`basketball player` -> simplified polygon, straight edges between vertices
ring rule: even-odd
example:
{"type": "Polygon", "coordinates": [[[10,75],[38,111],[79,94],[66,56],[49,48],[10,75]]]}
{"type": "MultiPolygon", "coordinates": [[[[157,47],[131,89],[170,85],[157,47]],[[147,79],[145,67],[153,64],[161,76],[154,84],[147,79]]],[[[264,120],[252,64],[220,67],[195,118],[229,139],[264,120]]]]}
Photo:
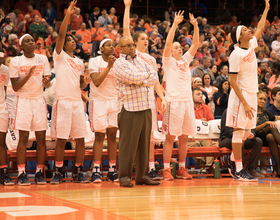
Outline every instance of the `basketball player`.
{"type": "Polygon", "coordinates": [[[117,120],[117,89],[113,78],[112,71],[113,64],[116,59],[114,55],[114,47],[112,39],[103,39],[100,44],[100,51],[102,55],[90,59],[89,64],[89,71],[92,81],[90,85],[90,92],[89,115],[91,128],[95,133],[95,138],[93,148],[94,162],[93,173],[91,179],[92,183],[97,183],[101,182],[100,166],[101,162],[103,145],[105,134],[107,134],[108,148],[109,166],[108,179],[114,182],[118,182],[119,180],[118,174],[116,170],[116,156],[117,150],[116,135],[118,127],[117,120]]]}
{"type": "Polygon", "coordinates": [[[240,44],[238,45],[231,45],[230,49],[231,51],[229,59],[230,75],[230,83],[232,87],[232,90],[229,97],[226,126],[233,127],[232,148],[233,152],[228,163],[229,164],[233,161],[235,161],[236,168],[236,172],[232,171],[235,180],[250,181],[256,181],[258,179],[248,174],[243,167],[242,162],[242,142],[253,135],[249,130],[256,128],[257,104],[258,81],[257,68],[257,62],[254,50],[258,45],[257,42],[265,26],[266,17],[270,7],[269,0],[266,0],[266,5],[262,16],[259,22],[254,37],[248,28],[244,26],[239,26],[231,31],[231,37],[234,44],[240,44]]]}
{"type": "Polygon", "coordinates": [[[76,42],[73,36],[66,34],[67,29],[67,25],[71,15],[75,12],[76,8],[75,6],[77,1],[75,0],[70,3],[60,28],[59,34],[54,52],[54,64],[56,76],[56,83],[55,98],[53,106],[52,115],[51,133],[52,137],[57,139],[57,142],[55,152],[55,163],[56,169],[55,174],[50,183],[53,184],[59,184],[62,180],[62,171],[64,156],[65,145],[69,137],[75,139],[76,145],[76,151],[75,166],[73,174],[73,178],[74,182],[82,183],[86,183],[90,182],[84,175],[82,171],[85,151],[84,139],[86,132],[86,124],[83,101],[82,101],[80,88],[84,89],[87,85],[84,81],[84,65],[82,60],[74,56],[73,52],[76,48],[76,42]]]}
{"type": "Polygon", "coordinates": [[[167,110],[164,114],[163,121],[163,133],[166,134],[166,139],[163,148],[163,152],[164,168],[161,174],[165,180],[173,180],[173,176],[171,174],[170,162],[172,154],[173,142],[178,135],[179,145],[178,151],[179,155],[179,169],[176,174],[176,178],[187,179],[193,179],[185,167],[185,162],[187,154],[187,147],[188,135],[192,135],[196,134],[196,126],[193,101],[192,99],[191,82],[191,76],[189,66],[198,48],[199,38],[199,33],[197,21],[192,14],[189,14],[190,21],[194,28],[194,32],[192,45],[188,51],[184,55],[180,43],[176,42],[172,43],[174,38],[175,31],[178,26],[183,20],[183,15],[184,11],[179,11],[175,16],[173,24],[168,34],[163,55],[163,68],[166,78],[166,90],[167,110]]]}
{"type": "MultiPolygon", "coordinates": [[[[154,105],[151,110],[152,112],[152,131],[150,144],[149,161],[149,175],[152,180],[160,180],[162,179],[155,168],[154,157],[154,149],[153,136],[153,132],[158,131],[157,112],[154,91],[156,91],[162,102],[162,111],[165,112],[166,110],[166,102],[159,81],[156,85],[149,88],[150,96],[153,101],[154,105]]],[[[136,46],[136,52],[137,56],[143,60],[149,65],[157,72],[157,66],[155,58],[148,54],[147,52],[149,39],[147,34],[144,32],[136,32],[133,36],[133,40],[136,46]]],[[[124,20],[123,22],[124,36],[132,37],[130,33],[129,24],[129,18],[130,8],[132,0],[124,0],[125,7],[124,20]]]]}
{"type": "Polygon", "coordinates": [[[48,87],[50,80],[49,75],[51,74],[49,64],[47,57],[43,55],[34,54],[35,46],[35,42],[32,36],[28,34],[24,34],[19,40],[19,45],[23,51],[23,55],[12,58],[10,62],[9,69],[10,76],[13,89],[15,92],[16,96],[14,100],[10,118],[10,125],[11,129],[19,130],[19,140],[17,148],[18,180],[18,185],[29,185],[31,184],[27,177],[25,172],[26,154],[26,148],[29,137],[30,130],[35,131],[35,133],[37,144],[37,165],[35,177],[35,182],[38,184],[46,184],[43,173],[45,158],[46,147],[45,138],[47,127],[47,108],[45,100],[43,96],[43,87],[48,87]]]}
{"type": "Polygon", "coordinates": [[[8,113],[6,101],[5,97],[5,93],[9,82],[9,68],[3,64],[4,56],[4,52],[2,48],[0,48],[0,183],[4,185],[14,185],[14,182],[13,182],[8,174],[7,153],[5,142],[6,136],[6,134],[8,130],[8,113]]]}

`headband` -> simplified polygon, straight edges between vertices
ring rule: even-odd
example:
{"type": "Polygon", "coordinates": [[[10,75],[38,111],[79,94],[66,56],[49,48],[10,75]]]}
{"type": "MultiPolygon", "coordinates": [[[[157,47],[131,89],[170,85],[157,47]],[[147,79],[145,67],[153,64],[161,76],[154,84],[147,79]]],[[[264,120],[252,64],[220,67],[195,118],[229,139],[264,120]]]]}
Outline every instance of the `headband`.
{"type": "Polygon", "coordinates": [[[99,51],[97,51],[98,54],[102,54],[101,51],[101,49],[100,48],[103,47],[104,44],[108,41],[114,42],[109,38],[105,38],[107,39],[102,40],[100,43],[99,47],[99,51]]]}
{"type": "Polygon", "coordinates": [[[194,84],[195,82],[196,81],[199,79],[202,79],[200,77],[196,77],[193,81],[194,84]]]}
{"type": "Polygon", "coordinates": [[[26,36],[30,36],[33,37],[29,34],[24,34],[19,40],[19,45],[20,47],[23,40],[26,36]]]}
{"type": "Polygon", "coordinates": [[[0,52],[0,58],[4,58],[4,52],[0,52]]]}
{"type": "Polygon", "coordinates": [[[240,36],[243,25],[239,25],[236,30],[236,39],[237,43],[238,43],[240,36]]]}

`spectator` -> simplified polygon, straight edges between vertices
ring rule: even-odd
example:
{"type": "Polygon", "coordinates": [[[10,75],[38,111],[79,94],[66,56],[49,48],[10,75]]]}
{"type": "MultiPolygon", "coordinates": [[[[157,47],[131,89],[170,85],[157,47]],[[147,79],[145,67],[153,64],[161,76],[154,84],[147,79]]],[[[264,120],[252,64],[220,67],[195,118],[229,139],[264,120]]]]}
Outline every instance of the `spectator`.
{"type": "Polygon", "coordinates": [[[263,83],[267,84],[269,80],[268,78],[267,80],[268,67],[268,63],[266,62],[261,62],[259,67],[260,71],[259,79],[259,83],[263,83]]]}
{"type": "Polygon", "coordinates": [[[33,22],[35,20],[33,20],[35,15],[38,15],[40,20],[42,17],[39,11],[35,9],[34,10],[32,5],[28,5],[27,8],[27,14],[29,14],[33,22]]]}
{"type": "Polygon", "coordinates": [[[212,57],[210,53],[210,48],[209,50],[208,46],[204,45],[202,45],[201,49],[198,55],[198,59],[199,61],[204,57],[208,57],[210,58],[210,62],[212,61],[212,57]]]}
{"type": "Polygon", "coordinates": [[[5,12],[4,8],[0,7],[0,27],[4,24],[6,16],[5,17],[5,12]]]}
{"type": "Polygon", "coordinates": [[[14,22],[15,26],[15,28],[17,28],[20,22],[24,21],[24,16],[20,10],[19,9],[15,9],[13,12],[16,14],[17,18],[17,26],[14,22]]]}
{"type": "Polygon", "coordinates": [[[264,62],[268,62],[269,60],[268,59],[264,57],[264,52],[261,50],[260,50],[256,53],[257,61],[258,65],[260,65],[260,63],[264,62]]]}
{"type": "Polygon", "coordinates": [[[90,30],[91,28],[89,24],[89,13],[86,13],[84,17],[84,21],[86,24],[86,29],[90,30]]]}
{"type": "MultiPolygon", "coordinates": [[[[245,140],[243,145],[242,148],[242,157],[245,157],[244,156],[244,149],[252,149],[251,151],[250,158],[248,166],[248,173],[253,176],[257,178],[263,178],[264,176],[258,173],[255,168],[256,168],[258,164],[258,160],[263,144],[262,140],[259,138],[255,136],[255,131],[251,129],[251,133],[254,135],[249,138],[249,137],[245,140]]],[[[232,150],[232,144],[233,128],[231,127],[227,127],[226,124],[226,116],[227,110],[226,110],[222,113],[221,122],[221,128],[219,144],[220,148],[226,147],[227,148],[231,150],[232,150]]],[[[224,156],[222,159],[224,163],[225,164],[229,166],[229,172],[233,177],[235,170],[235,164],[232,158],[230,159],[231,156],[224,156]]],[[[244,162],[247,161],[243,158],[242,161],[244,162]]]]}
{"type": "Polygon", "coordinates": [[[134,29],[134,32],[141,31],[145,32],[144,23],[144,19],[140,18],[138,18],[136,25],[134,29]]]}
{"type": "Polygon", "coordinates": [[[230,27],[236,26],[234,27],[236,27],[240,25],[241,21],[237,22],[237,17],[236,16],[232,16],[231,19],[231,21],[229,23],[230,27]]]}
{"type": "Polygon", "coordinates": [[[101,40],[102,42],[105,33],[104,29],[100,27],[100,23],[97,19],[94,23],[94,25],[95,27],[91,29],[92,43],[93,47],[92,45],[92,55],[93,57],[97,49],[100,42],[101,40]]]}
{"type": "Polygon", "coordinates": [[[119,28],[120,30],[120,24],[119,23],[115,23],[113,27],[114,27],[112,31],[112,33],[116,36],[118,33],[119,28]]]}
{"type": "MultiPolygon", "coordinates": [[[[203,103],[203,97],[202,90],[197,88],[194,88],[192,94],[193,101],[194,105],[194,108],[195,118],[207,122],[211,120],[215,120],[213,114],[208,106],[203,103]]],[[[209,167],[211,167],[213,163],[214,158],[212,157],[193,157],[193,158],[199,166],[206,166],[208,167],[201,168],[201,173],[206,174],[210,173],[209,172],[209,167]]],[[[210,142],[209,140],[206,140],[202,141],[189,142],[187,147],[207,147],[211,146],[210,142]]],[[[217,143],[213,143],[213,146],[217,146],[217,143]]]]}
{"type": "Polygon", "coordinates": [[[47,29],[49,29],[47,28],[51,26],[47,23],[46,19],[42,18],[40,21],[41,24],[47,29]]]}
{"type": "Polygon", "coordinates": [[[55,43],[57,41],[58,35],[56,31],[55,31],[50,35],[49,35],[46,41],[46,46],[52,46],[54,42],[55,43]]]}
{"type": "Polygon", "coordinates": [[[221,71],[221,73],[216,79],[215,85],[220,85],[220,82],[223,80],[229,80],[229,78],[228,69],[229,69],[227,65],[223,65],[225,66],[222,66],[221,71]]]}
{"type": "MultiPolygon", "coordinates": [[[[14,25],[15,30],[16,29],[18,24],[17,13],[16,15],[15,11],[10,12],[7,16],[10,18],[11,23],[15,24],[14,25]]],[[[24,20],[24,17],[23,18],[24,20]]]]}
{"type": "Polygon", "coordinates": [[[276,29],[279,29],[280,27],[280,18],[279,20],[278,16],[274,16],[273,21],[271,24],[272,25],[274,25],[276,29]]]}
{"type": "Polygon", "coordinates": [[[136,25],[136,23],[138,19],[139,18],[137,14],[133,14],[131,18],[130,19],[130,26],[134,27],[132,28],[134,29],[136,25]]]}
{"type": "Polygon", "coordinates": [[[90,14],[89,19],[89,24],[91,30],[94,26],[95,21],[98,20],[98,16],[100,12],[100,9],[97,7],[96,7],[92,10],[94,11],[90,14]]]}
{"type": "Polygon", "coordinates": [[[46,33],[46,29],[42,24],[41,25],[39,21],[39,17],[38,15],[34,15],[34,21],[30,26],[30,30],[31,34],[36,33],[39,37],[44,38],[44,37],[46,33]]]}
{"type": "Polygon", "coordinates": [[[98,17],[98,21],[100,22],[100,26],[101,28],[105,27],[109,24],[112,24],[112,20],[111,19],[107,13],[106,9],[102,9],[101,12],[101,16],[98,17]]]}
{"type": "Polygon", "coordinates": [[[18,36],[22,36],[22,35],[30,33],[30,25],[32,22],[32,20],[29,14],[26,14],[24,17],[24,21],[20,22],[17,29],[17,34],[18,36]]]}
{"type": "Polygon", "coordinates": [[[214,77],[214,82],[216,79],[219,75],[218,68],[217,70],[217,65],[212,65],[211,67],[211,71],[214,77]]]}
{"type": "Polygon", "coordinates": [[[271,98],[272,98],[274,102],[273,103],[267,110],[270,114],[276,116],[280,116],[280,87],[276,86],[278,87],[274,87],[271,92],[271,98]]]}
{"type": "Polygon", "coordinates": [[[112,34],[113,29],[113,25],[109,24],[108,26],[107,24],[107,30],[106,28],[105,34],[108,34],[110,39],[114,42],[112,43],[116,42],[116,36],[113,32],[112,34]]]}
{"type": "Polygon", "coordinates": [[[169,6],[167,10],[166,12],[165,10],[164,16],[166,21],[168,21],[172,23],[174,19],[175,14],[172,7],[173,6],[169,6]]]}
{"type": "Polygon", "coordinates": [[[45,18],[48,24],[54,27],[56,23],[57,15],[56,11],[52,6],[51,2],[49,0],[46,5],[46,7],[43,12],[43,18],[45,18]]]}
{"type": "Polygon", "coordinates": [[[276,40],[273,41],[271,45],[272,50],[274,50],[277,54],[279,57],[280,53],[280,33],[277,33],[275,36],[276,40]]]}
{"type": "Polygon", "coordinates": [[[46,55],[44,56],[50,57],[50,56],[49,52],[45,49],[43,49],[42,43],[39,39],[36,43],[36,49],[34,51],[35,54],[46,55]]]}
{"type": "Polygon", "coordinates": [[[14,29],[14,25],[11,21],[9,16],[6,16],[5,20],[6,21],[2,24],[1,29],[2,34],[8,34],[6,35],[10,34],[13,29],[14,29]]]}
{"type": "Polygon", "coordinates": [[[144,28],[145,28],[147,33],[149,34],[153,31],[151,27],[152,21],[150,18],[147,18],[145,21],[144,28]]]}
{"type": "Polygon", "coordinates": [[[198,77],[202,78],[205,73],[209,73],[211,76],[213,80],[213,75],[209,67],[210,67],[211,63],[211,59],[208,57],[203,57],[200,61],[201,64],[195,67],[191,70],[191,76],[194,77],[198,77]]]}
{"type": "Polygon", "coordinates": [[[279,58],[276,52],[272,50],[270,53],[270,58],[268,62],[268,66],[271,67],[272,67],[273,63],[277,61],[278,61],[279,58]]]}
{"type": "Polygon", "coordinates": [[[76,35],[81,35],[81,42],[84,43],[90,43],[91,41],[91,33],[90,31],[86,29],[86,23],[82,22],[84,23],[81,23],[80,29],[76,31],[76,35]]]}
{"type": "Polygon", "coordinates": [[[2,37],[2,46],[3,48],[7,48],[8,46],[12,45],[18,50],[16,51],[20,51],[20,50],[18,42],[18,36],[15,34],[11,34],[8,36],[8,40],[7,41],[6,37],[2,37]]]}
{"type": "MultiPolygon", "coordinates": [[[[263,146],[267,146],[270,148],[270,152],[274,159],[276,164],[277,177],[280,177],[280,158],[279,153],[278,146],[280,143],[280,135],[278,131],[277,126],[274,121],[279,120],[280,120],[280,116],[276,116],[273,114],[271,114],[266,110],[265,109],[267,101],[267,95],[264,91],[259,91],[257,95],[258,97],[257,101],[258,99],[257,119],[255,131],[256,132],[256,136],[260,138],[263,142],[263,146]]],[[[265,171],[264,173],[266,173],[266,167],[262,167],[260,172],[265,171]]],[[[273,94],[273,97],[280,101],[279,97],[277,97],[277,92],[275,97],[273,94]]],[[[267,165],[269,162],[269,158],[266,159],[268,159],[266,163],[267,165]]],[[[278,91],[280,91],[278,88],[277,87],[278,91]]]]}
{"type": "Polygon", "coordinates": [[[80,27],[81,23],[83,22],[83,18],[81,14],[80,16],[81,9],[80,11],[80,8],[77,7],[74,14],[71,15],[70,20],[70,27],[72,32],[76,32],[80,27]]]}
{"type": "Polygon", "coordinates": [[[274,39],[274,35],[272,34],[271,29],[269,26],[267,29],[266,27],[266,32],[264,33],[262,37],[263,37],[264,42],[268,47],[270,51],[272,50],[271,45],[274,39]]]}
{"type": "Polygon", "coordinates": [[[213,115],[215,110],[214,96],[213,96],[218,90],[214,85],[213,87],[213,82],[210,74],[207,73],[203,75],[202,82],[202,86],[201,90],[207,92],[208,97],[209,101],[208,105],[212,112],[213,115]]]}
{"type": "Polygon", "coordinates": [[[149,44],[148,48],[150,52],[151,50],[151,48],[155,46],[156,48],[156,50],[161,49],[161,45],[162,46],[160,38],[158,37],[158,33],[154,31],[153,31],[150,38],[149,39],[149,44]]]}
{"type": "Polygon", "coordinates": [[[113,24],[116,24],[118,21],[118,19],[116,15],[115,16],[116,10],[113,6],[109,11],[110,15],[109,13],[109,17],[110,17],[113,24]]]}
{"type": "Polygon", "coordinates": [[[53,27],[52,26],[48,26],[47,30],[47,34],[50,35],[54,32],[53,27]]]}
{"type": "Polygon", "coordinates": [[[268,46],[266,44],[265,46],[264,40],[263,38],[259,38],[258,41],[258,47],[255,48],[255,52],[257,53],[259,51],[263,51],[265,59],[266,58],[269,56],[270,51],[268,46]]]}
{"type": "Polygon", "coordinates": [[[220,55],[220,59],[221,61],[218,68],[218,71],[221,71],[221,67],[225,65],[228,67],[229,67],[228,56],[226,53],[221,53],[220,55]]]}
{"type": "Polygon", "coordinates": [[[205,30],[204,32],[205,27],[207,24],[207,19],[206,18],[202,18],[201,20],[201,24],[199,26],[199,33],[204,33],[205,35],[205,30]]]}
{"type": "MultiPolygon", "coordinates": [[[[170,24],[171,23],[167,21],[163,21],[161,26],[160,26],[158,31],[160,35],[161,34],[163,36],[165,36],[164,35],[166,31],[168,27],[169,29],[170,24]]],[[[165,38],[163,37],[165,39],[166,37],[165,38]]]]}
{"type": "Polygon", "coordinates": [[[230,85],[229,81],[225,80],[222,80],[219,85],[218,90],[219,91],[214,94],[214,96],[215,110],[214,115],[215,119],[219,119],[223,116],[222,115],[226,108],[227,110],[228,103],[228,99],[230,91],[230,85]]]}
{"type": "MultiPolygon", "coordinates": [[[[200,89],[203,88],[202,85],[202,79],[200,77],[196,77],[195,79],[194,77],[193,84],[193,89],[198,88],[200,89]]],[[[209,103],[209,101],[207,92],[202,90],[203,96],[203,101],[207,106],[209,103]]]]}

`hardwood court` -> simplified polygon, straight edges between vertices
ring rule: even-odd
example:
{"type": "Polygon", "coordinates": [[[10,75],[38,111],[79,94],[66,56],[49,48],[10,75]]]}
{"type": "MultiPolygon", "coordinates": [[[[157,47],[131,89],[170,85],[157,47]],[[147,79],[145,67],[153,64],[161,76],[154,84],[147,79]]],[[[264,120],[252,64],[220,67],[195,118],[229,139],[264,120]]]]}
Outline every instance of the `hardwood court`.
{"type": "Polygon", "coordinates": [[[156,187],[144,186],[136,186],[133,188],[120,188],[117,183],[105,182],[101,184],[85,184],[65,183],[55,186],[48,185],[44,186],[38,186],[34,184],[28,187],[15,187],[0,186],[0,220],[26,219],[30,220],[41,219],[48,220],[65,219],[69,220],[98,219],[209,219],[280,219],[280,179],[272,178],[261,179],[259,182],[251,183],[238,182],[228,178],[217,179],[209,178],[200,179],[196,178],[190,181],[184,180],[177,180],[170,182],[162,181],[161,185],[156,187]]]}

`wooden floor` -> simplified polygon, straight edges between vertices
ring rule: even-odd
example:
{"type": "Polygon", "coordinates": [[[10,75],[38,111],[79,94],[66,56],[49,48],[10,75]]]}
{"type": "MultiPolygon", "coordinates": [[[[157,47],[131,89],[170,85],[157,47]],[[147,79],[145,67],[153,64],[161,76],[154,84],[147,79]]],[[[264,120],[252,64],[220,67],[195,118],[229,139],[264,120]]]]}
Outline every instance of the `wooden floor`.
{"type": "Polygon", "coordinates": [[[222,219],[280,219],[280,179],[274,178],[268,178],[259,180],[259,182],[249,183],[235,181],[230,178],[215,179],[211,178],[207,178],[200,179],[196,178],[192,180],[177,180],[170,182],[162,181],[161,185],[156,187],[144,186],[136,186],[133,188],[120,188],[117,183],[105,182],[101,184],[85,184],[65,183],[55,186],[47,184],[46,186],[38,186],[34,184],[28,187],[23,187],[15,186],[11,187],[5,186],[0,186],[0,220],[26,219],[31,220],[39,219],[48,220],[54,220],[58,219],[62,220],[105,219],[137,219],[141,220],[152,219],[213,219],[217,220],[222,219]]]}

